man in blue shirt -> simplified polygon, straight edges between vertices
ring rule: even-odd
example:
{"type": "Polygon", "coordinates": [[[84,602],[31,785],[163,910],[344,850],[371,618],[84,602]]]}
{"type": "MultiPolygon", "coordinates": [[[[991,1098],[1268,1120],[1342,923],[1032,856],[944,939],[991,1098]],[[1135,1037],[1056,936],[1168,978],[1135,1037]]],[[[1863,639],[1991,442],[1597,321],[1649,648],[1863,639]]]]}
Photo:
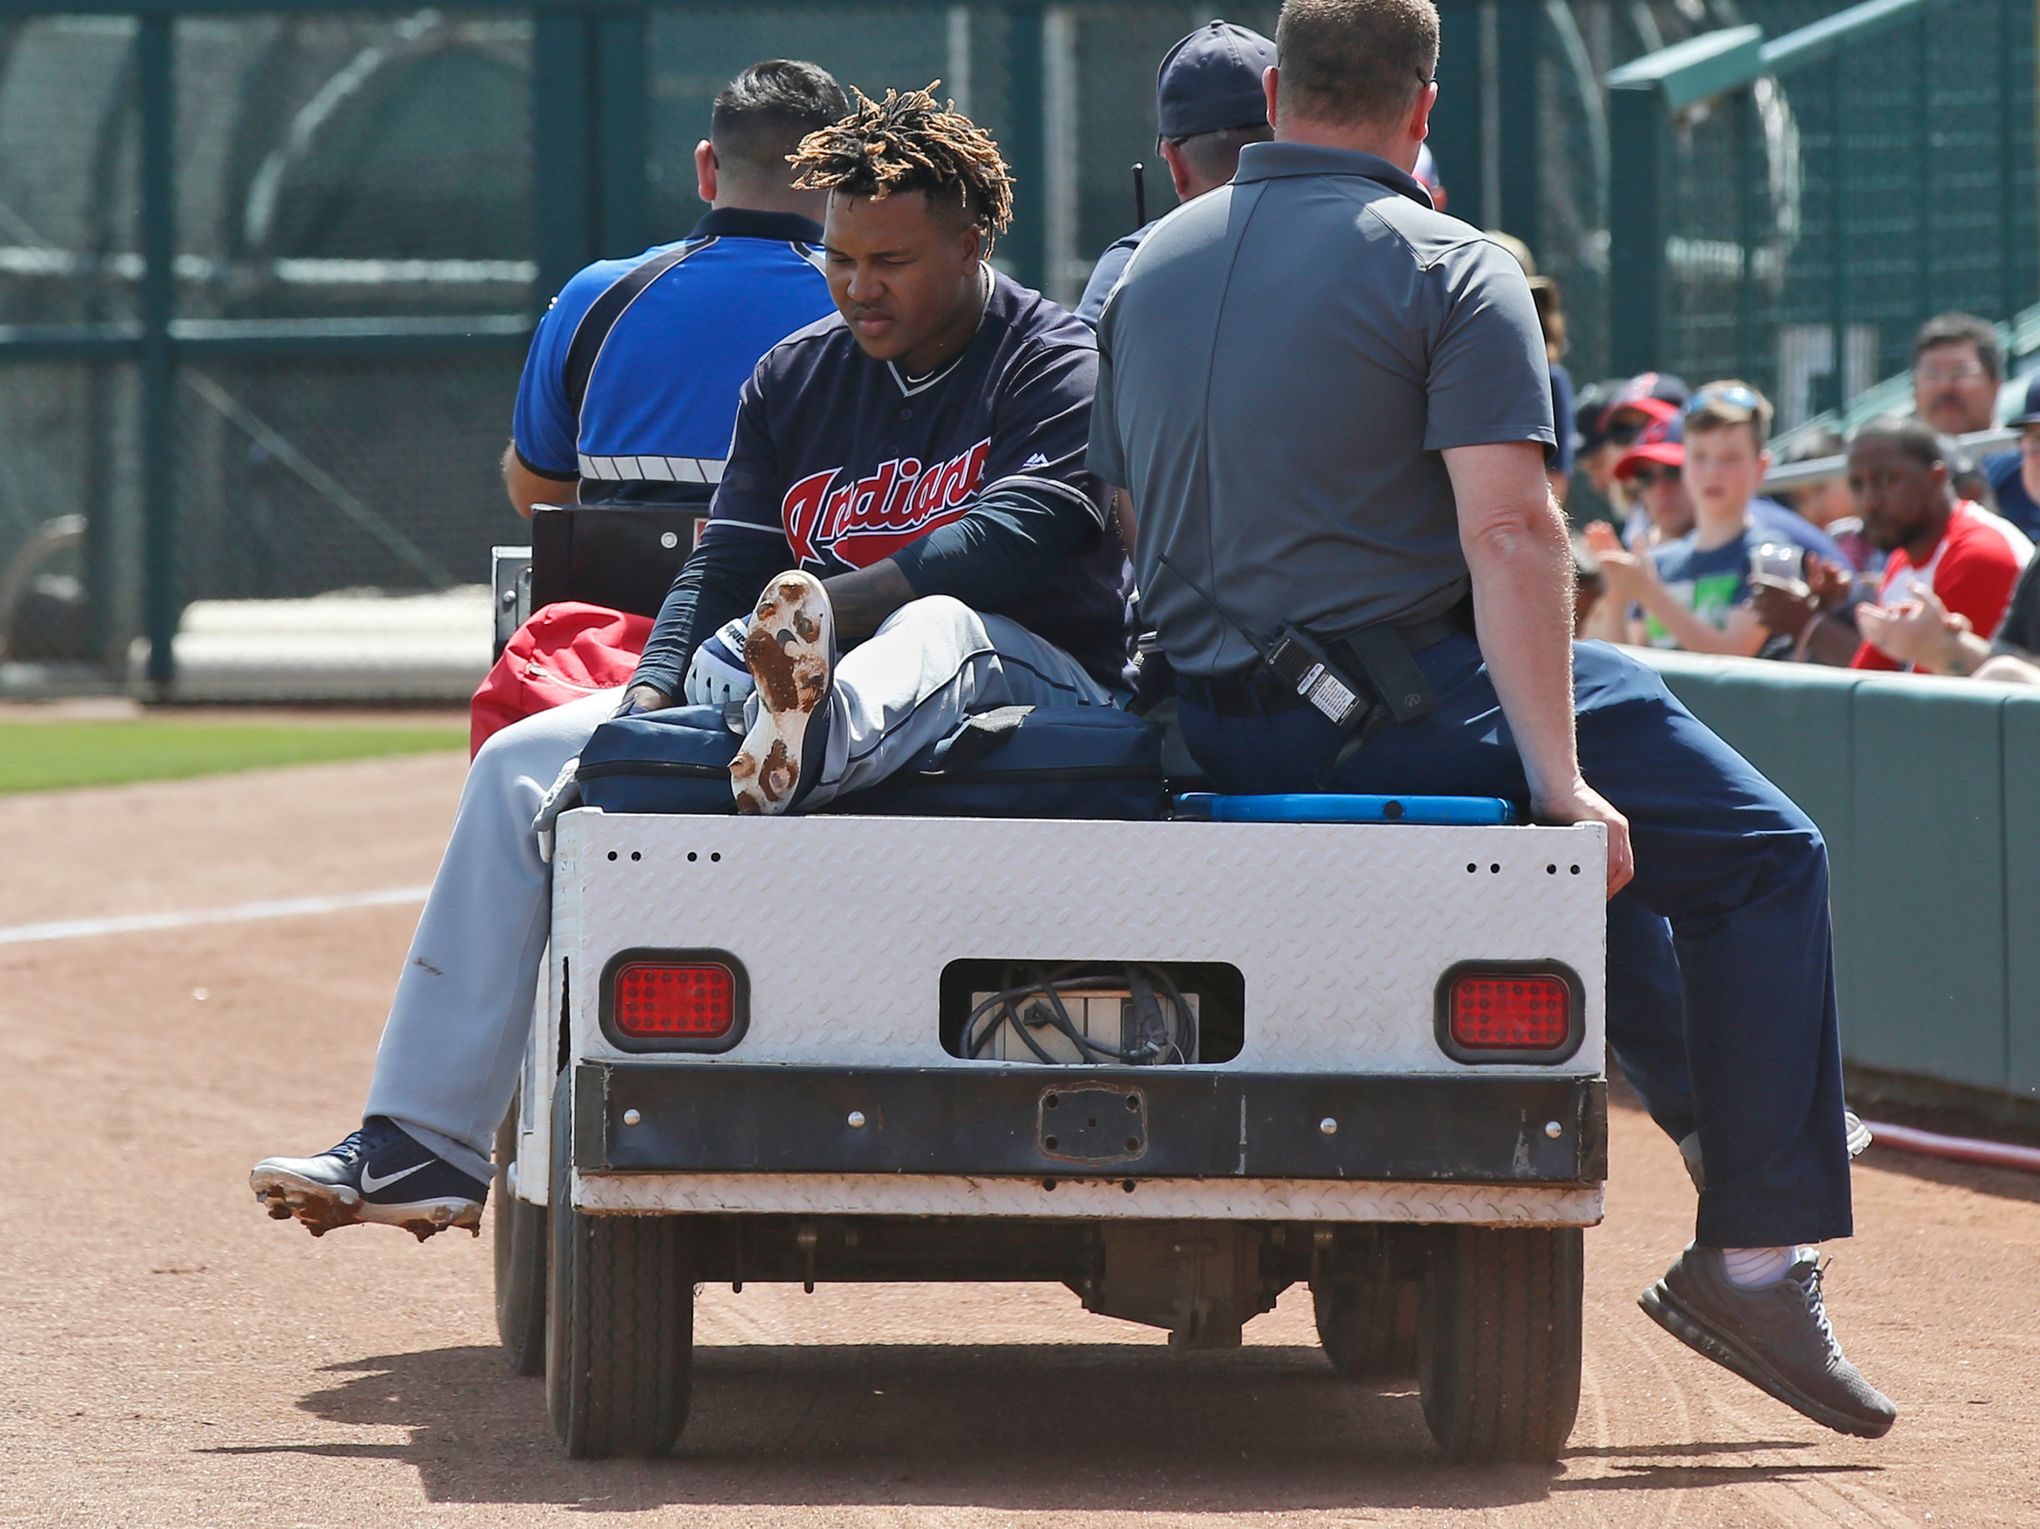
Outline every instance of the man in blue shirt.
{"type": "MultiPolygon", "coordinates": [[[[1246,27],[1216,19],[1178,41],[1165,55],[1158,71],[1156,93],[1158,149],[1168,167],[1179,204],[1187,203],[1232,180],[1242,146],[1271,137],[1261,81],[1264,71],[1275,63],[1275,46],[1268,38],[1246,27]]],[[[1112,287],[1138,247],[1159,220],[1154,219],[1110,245],[1098,259],[1075,313],[1095,330],[1112,287]]]]}
{"type": "Polygon", "coordinates": [[[2040,495],[2034,491],[2040,484],[2040,374],[2036,374],[2028,383],[2023,410],[2004,422],[2007,428],[2019,429],[2022,433],[2019,445],[1984,458],[1982,466],[1999,514],[2035,540],[2040,540],[2040,495]]]}
{"type": "Polygon", "coordinates": [[[528,517],[535,502],[706,504],[723,471],[741,387],[766,349],[832,309],[820,263],[822,193],[794,189],[787,159],[803,137],[843,115],[849,103],[836,79],[812,63],[770,59],[747,68],[717,94],[708,135],[694,149],[699,194],[712,208],[686,239],[629,258],[596,262],[573,277],[552,302],[534,337],[518,389],[512,442],[502,461],[511,504],[528,517]]]}

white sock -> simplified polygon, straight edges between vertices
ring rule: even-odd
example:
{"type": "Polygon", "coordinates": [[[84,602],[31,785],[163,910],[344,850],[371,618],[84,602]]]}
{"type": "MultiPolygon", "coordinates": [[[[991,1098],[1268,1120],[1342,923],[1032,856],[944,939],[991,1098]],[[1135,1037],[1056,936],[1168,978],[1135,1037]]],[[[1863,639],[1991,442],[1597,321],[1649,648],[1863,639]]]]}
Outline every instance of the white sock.
{"type": "Polygon", "coordinates": [[[1773,1284],[1784,1278],[1798,1254],[1796,1246],[1761,1248],[1722,1248],[1726,1275],[1738,1287],[1749,1288],[1773,1284]]]}

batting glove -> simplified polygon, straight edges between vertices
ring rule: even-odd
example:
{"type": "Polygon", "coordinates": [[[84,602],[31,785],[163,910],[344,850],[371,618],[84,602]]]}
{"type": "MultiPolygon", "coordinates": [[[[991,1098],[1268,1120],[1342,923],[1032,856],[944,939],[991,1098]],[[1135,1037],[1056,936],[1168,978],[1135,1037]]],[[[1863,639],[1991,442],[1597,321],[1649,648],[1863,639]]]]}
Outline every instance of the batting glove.
{"type": "Polygon", "coordinates": [[[693,656],[684,683],[684,697],[688,704],[724,706],[745,701],[755,691],[755,682],[744,660],[743,651],[751,620],[751,616],[742,616],[726,623],[699,646],[693,656]]]}

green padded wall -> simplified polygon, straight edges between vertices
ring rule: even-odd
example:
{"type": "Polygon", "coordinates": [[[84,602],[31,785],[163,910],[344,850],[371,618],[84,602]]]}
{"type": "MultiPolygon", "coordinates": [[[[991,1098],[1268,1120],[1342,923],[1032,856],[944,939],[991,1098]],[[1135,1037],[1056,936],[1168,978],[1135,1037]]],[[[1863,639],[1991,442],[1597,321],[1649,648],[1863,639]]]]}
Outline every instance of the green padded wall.
{"type": "Polygon", "coordinates": [[[2007,1088],[2029,1099],[2040,1098],[2040,696],[2008,697],[2003,710],[2006,861],[2005,937],[2007,956],[2007,1088]]]}
{"type": "Polygon", "coordinates": [[[1856,893],[1852,910],[1857,1004],[1851,1027],[1854,1056],[1879,1067],[1985,1088],[2004,1087],[2006,1042],[2002,692],[1993,686],[1919,676],[1869,678],[1854,691],[1856,893]]]}
{"type": "Polygon", "coordinates": [[[2040,694],[1995,685],[1663,654],[1650,656],[1676,695],[1801,805],[1821,828],[1830,847],[1843,1044],[1849,1061],[1879,1069],[2040,1099],[2040,694]]]}

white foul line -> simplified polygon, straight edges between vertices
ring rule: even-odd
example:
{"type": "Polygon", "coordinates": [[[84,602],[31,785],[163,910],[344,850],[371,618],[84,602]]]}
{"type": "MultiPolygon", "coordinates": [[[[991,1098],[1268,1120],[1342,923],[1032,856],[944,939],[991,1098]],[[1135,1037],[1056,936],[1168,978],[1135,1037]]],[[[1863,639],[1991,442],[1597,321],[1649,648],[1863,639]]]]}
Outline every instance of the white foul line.
{"type": "Polygon", "coordinates": [[[225,908],[49,922],[0,928],[0,946],[169,930],[336,912],[364,908],[423,902],[430,888],[421,886],[333,896],[262,901],[225,908]]]}

